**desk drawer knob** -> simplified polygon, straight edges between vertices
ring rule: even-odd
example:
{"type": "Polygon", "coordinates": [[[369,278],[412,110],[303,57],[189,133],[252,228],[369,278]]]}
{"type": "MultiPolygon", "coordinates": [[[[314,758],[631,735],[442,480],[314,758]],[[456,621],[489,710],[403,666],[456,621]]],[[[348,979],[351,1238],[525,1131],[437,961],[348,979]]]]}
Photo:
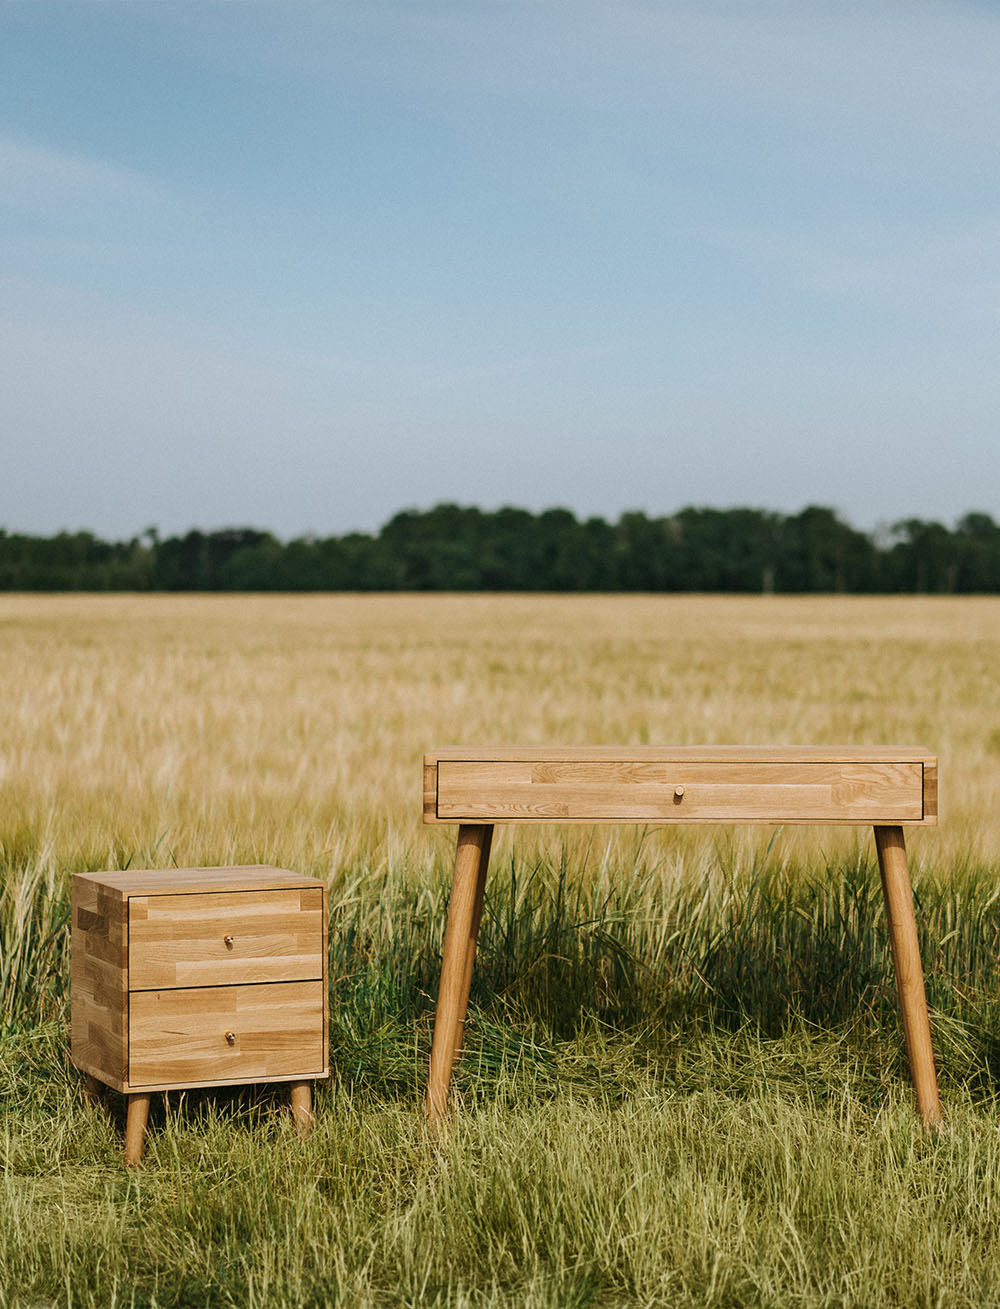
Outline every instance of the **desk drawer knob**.
{"type": "Polygon", "coordinates": [[[232,949],[234,944],[234,938],[230,935],[225,935],[224,938],[224,943],[228,949],[232,949]]]}
{"type": "Polygon", "coordinates": [[[236,1039],[236,1034],[232,1031],[227,1031],[225,1034],[225,1038],[228,1044],[231,1046],[235,1045],[236,1039]]]}
{"type": "Polygon", "coordinates": [[[681,784],[674,787],[674,797],[679,800],[683,797],[684,793],[684,788],[681,784]]]}

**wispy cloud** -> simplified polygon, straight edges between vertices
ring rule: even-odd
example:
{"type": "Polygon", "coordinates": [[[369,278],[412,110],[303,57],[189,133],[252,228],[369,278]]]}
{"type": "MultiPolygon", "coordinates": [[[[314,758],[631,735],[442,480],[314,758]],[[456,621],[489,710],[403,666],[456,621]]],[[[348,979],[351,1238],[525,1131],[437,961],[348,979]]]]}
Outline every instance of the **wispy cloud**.
{"type": "Polygon", "coordinates": [[[239,7],[253,22],[233,22],[231,5],[206,6],[198,1],[143,10],[141,17],[196,58],[264,80],[295,77],[324,82],[335,93],[347,75],[351,83],[491,94],[501,99],[584,109],[595,116],[639,105],[643,99],[720,114],[807,115],[784,125],[794,130],[826,124],[880,123],[889,133],[943,139],[958,126],[979,145],[994,140],[996,119],[984,111],[1000,107],[997,59],[1000,49],[1000,14],[994,6],[955,0],[771,0],[750,5],[737,0],[510,0],[474,5],[367,0],[332,4],[306,0],[290,5],[247,3],[239,7]]]}
{"type": "Polygon", "coordinates": [[[659,468],[661,508],[695,497],[771,499],[787,465],[802,464],[789,503],[822,493],[864,516],[858,472],[872,454],[921,441],[907,486],[886,456],[896,502],[879,513],[959,512],[998,469],[949,459],[952,500],[924,470],[962,423],[969,447],[996,448],[993,345],[1000,294],[1000,212],[994,180],[1000,100],[1000,9],[983,0],[574,0],[304,0],[122,4],[77,0],[71,5],[25,5],[22,74],[1,88],[0,162],[6,215],[0,222],[0,265],[14,276],[0,296],[0,345],[13,379],[0,407],[0,426],[21,442],[22,483],[10,454],[0,491],[26,517],[52,499],[50,471],[68,446],[77,461],[46,521],[80,521],[77,499],[95,501],[94,524],[120,522],[132,502],[147,504],[134,524],[253,518],[282,529],[379,521],[398,503],[490,485],[509,500],[569,495],[598,509],[641,502],[659,468]]]}
{"type": "Polygon", "coordinates": [[[0,173],[3,177],[5,202],[9,205],[40,206],[84,200],[151,201],[164,199],[167,191],[160,182],[105,160],[63,150],[10,136],[0,135],[0,173]]]}
{"type": "Polygon", "coordinates": [[[841,223],[834,229],[718,228],[704,235],[743,259],[781,270],[786,283],[818,296],[850,302],[863,302],[884,312],[904,312],[909,318],[940,329],[945,323],[995,327],[1000,316],[1000,215],[963,222],[905,225],[887,218],[881,226],[841,223]]]}

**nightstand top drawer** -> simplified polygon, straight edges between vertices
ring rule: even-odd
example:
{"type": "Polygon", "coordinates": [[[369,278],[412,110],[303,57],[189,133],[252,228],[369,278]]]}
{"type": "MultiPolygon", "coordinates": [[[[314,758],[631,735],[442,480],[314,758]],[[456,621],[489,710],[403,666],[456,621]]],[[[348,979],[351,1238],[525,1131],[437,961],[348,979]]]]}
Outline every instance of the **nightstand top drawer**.
{"type": "Polygon", "coordinates": [[[320,1077],[327,1074],[324,1044],[324,983],[318,981],[141,992],[130,996],[128,1089],[165,1089],[185,1086],[320,1077]]]}
{"type": "Polygon", "coordinates": [[[323,975],[323,888],[315,882],[310,887],[257,891],[236,890],[164,895],[130,895],[128,902],[129,991],[317,979],[323,975]]]}

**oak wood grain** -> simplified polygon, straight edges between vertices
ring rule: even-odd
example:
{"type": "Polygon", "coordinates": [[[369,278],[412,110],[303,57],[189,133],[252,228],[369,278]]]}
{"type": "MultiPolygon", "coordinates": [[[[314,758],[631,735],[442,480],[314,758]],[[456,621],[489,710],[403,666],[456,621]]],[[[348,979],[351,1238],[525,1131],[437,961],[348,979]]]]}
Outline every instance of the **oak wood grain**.
{"type": "Polygon", "coordinates": [[[435,1016],[425,1112],[432,1123],[440,1124],[446,1115],[451,1074],[463,1041],[464,1028],[492,838],[492,826],[463,825],[459,828],[451,893],[443,948],[442,965],[435,1016]]]}
{"type": "Polygon", "coordinates": [[[219,1074],[215,1064],[199,1069],[187,1060],[183,1082],[168,1075],[154,1085],[143,1081],[142,1090],[269,1080],[288,1081],[327,1076],[328,1014],[326,1000],[327,917],[325,883],[284,870],[257,865],[202,869],[112,871],[74,875],[72,893],[73,912],[71,1021],[73,1062],[91,1078],[128,1094],[135,1083],[135,1052],[131,1047],[130,1013],[136,1012],[137,996],[175,990],[178,995],[200,989],[220,994],[231,987],[275,985],[274,999],[290,1003],[295,1033],[298,1009],[295,993],[280,988],[311,980],[323,999],[311,1012],[316,1047],[322,1052],[318,1068],[310,1045],[309,1066],[264,1057],[237,1061],[239,1071],[219,1074]]]}
{"type": "Polygon", "coordinates": [[[321,888],[315,886],[306,889],[242,890],[129,897],[129,990],[313,979],[323,976],[323,920],[321,888]]]}
{"type": "Polygon", "coordinates": [[[900,826],[876,827],[874,832],[883,888],[898,995],[910,1068],[922,1121],[927,1130],[938,1130],[942,1121],[916,921],[903,832],[900,826]]]}
{"type": "Polygon", "coordinates": [[[316,887],[316,879],[267,865],[234,865],[225,867],[196,867],[179,869],[115,870],[75,874],[83,882],[90,882],[123,896],[235,890],[260,890],[316,887]]]}
{"type": "Polygon", "coordinates": [[[124,903],[119,894],[88,877],[78,874],[71,881],[71,1059],[76,1067],[114,1089],[122,1090],[126,1087],[128,1059],[126,1018],[127,1010],[127,920],[124,903]]]}
{"type": "Polygon", "coordinates": [[[634,761],[785,762],[848,762],[855,760],[866,762],[932,762],[937,757],[924,747],[910,744],[895,744],[888,746],[853,745],[754,745],[734,744],[678,746],[674,745],[491,745],[474,744],[444,746],[427,752],[424,757],[424,765],[433,765],[442,760],[526,760],[543,762],[548,760],[601,761],[609,759],[634,761]]]}
{"type": "Polygon", "coordinates": [[[929,823],[936,822],[938,815],[938,764],[936,758],[925,762],[923,766],[924,786],[924,819],[929,823]]]}
{"type": "Polygon", "coordinates": [[[151,1097],[148,1092],[128,1095],[127,1115],[124,1158],[127,1166],[136,1166],[141,1163],[143,1157],[151,1097]]]}
{"type": "Polygon", "coordinates": [[[324,984],[316,981],[135,992],[129,998],[129,1085],[135,1090],[229,1081],[250,1082],[279,1078],[296,1080],[326,1075],[323,1029],[324,984]]]}
{"type": "MultiPolygon", "coordinates": [[[[439,752],[431,756],[438,780],[432,806],[425,808],[425,823],[564,822],[927,824],[936,822],[936,807],[929,813],[925,804],[925,774],[935,761],[925,752],[906,747],[890,750],[720,747],[672,749],[534,748],[516,754],[504,747],[489,757],[458,757],[459,749],[439,752]]],[[[485,755],[487,751],[475,749],[469,755],[485,755]]]]}

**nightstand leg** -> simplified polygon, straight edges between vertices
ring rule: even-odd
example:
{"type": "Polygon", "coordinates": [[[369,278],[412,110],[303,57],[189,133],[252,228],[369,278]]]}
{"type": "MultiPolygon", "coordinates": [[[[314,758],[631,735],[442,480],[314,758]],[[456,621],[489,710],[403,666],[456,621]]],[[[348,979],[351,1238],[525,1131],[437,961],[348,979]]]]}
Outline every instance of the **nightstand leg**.
{"type": "Polygon", "coordinates": [[[97,1078],[87,1073],[84,1080],[83,1089],[83,1093],[87,1101],[93,1105],[97,1105],[102,1102],[105,1087],[97,1078]]]}
{"type": "Polygon", "coordinates": [[[902,826],[876,826],[874,830],[889,928],[895,974],[908,1057],[919,1109],[924,1126],[930,1130],[940,1127],[942,1116],[938,1092],[913,900],[902,826]]]}
{"type": "Polygon", "coordinates": [[[458,834],[453,882],[443,949],[442,966],[434,1028],[426,1103],[427,1116],[432,1123],[440,1123],[446,1112],[450,1079],[453,1065],[464,1037],[464,1026],[492,837],[492,825],[461,825],[458,834]]]}
{"type": "Polygon", "coordinates": [[[298,1081],[290,1083],[291,1107],[296,1130],[300,1138],[304,1139],[310,1135],[315,1122],[312,1106],[312,1081],[298,1081]]]}
{"type": "Polygon", "coordinates": [[[131,1166],[138,1165],[142,1161],[151,1096],[147,1093],[133,1093],[128,1095],[128,1102],[125,1147],[125,1163],[131,1166]]]}

